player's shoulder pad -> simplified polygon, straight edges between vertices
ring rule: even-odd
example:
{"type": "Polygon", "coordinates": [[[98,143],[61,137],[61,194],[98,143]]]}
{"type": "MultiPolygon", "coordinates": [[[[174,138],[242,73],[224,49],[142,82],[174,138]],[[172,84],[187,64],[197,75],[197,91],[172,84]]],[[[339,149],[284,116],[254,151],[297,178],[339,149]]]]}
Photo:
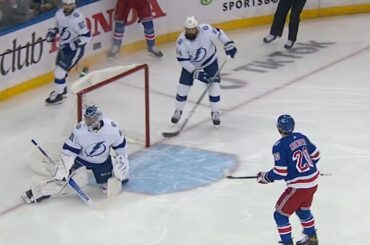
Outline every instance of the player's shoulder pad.
{"type": "Polygon", "coordinates": [[[213,27],[208,24],[199,24],[199,28],[206,31],[209,30],[213,29],[211,28],[213,27]]]}
{"type": "Polygon", "coordinates": [[[77,10],[74,10],[73,15],[72,13],[73,17],[78,18],[81,16],[82,16],[82,15],[79,10],[75,9],[77,10]]]}
{"type": "Polygon", "coordinates": [[[111,121],[111,126],[113,127],[117,127],[117,123],[113,121],[111,121]]]}
{"type": "Polygon", "coordinates": [[[177,44],[178,46],[182,45],[183,41],[184,40],[180,37],[179,39],[178,37],[177,44]]]}

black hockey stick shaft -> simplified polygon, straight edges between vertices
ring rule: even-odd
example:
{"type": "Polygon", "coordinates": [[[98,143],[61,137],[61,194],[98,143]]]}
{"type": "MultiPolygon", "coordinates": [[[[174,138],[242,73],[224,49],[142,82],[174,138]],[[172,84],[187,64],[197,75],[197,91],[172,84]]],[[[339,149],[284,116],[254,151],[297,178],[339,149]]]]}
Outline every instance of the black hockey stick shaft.
{"type": "MultiPolygon", "coordinates": [[[[231,179],[255,179],[259,177],[257,176],[226,176],[226,178],[231,179]]],[[[330,173],[321,173],[320,176],[332,176],[332,174],[330,173]]]]}
{"type": "Polygon", "coordinates": [[[53,159],[42,149],[34,139],[31,140],[31,141],[38,149],[48,160],[51,164],[55,165],[55,163],[53,159]]]}
{"type": "Polygon", "coordinates": [[[213,77],[209,79],[209,83],[208,83],[206,88],[198,99],[190,112],[188,116],[184,121],[178,130],[173,132],[163,132],[162,135],[167,138],[177,136],[183,129],[187,124],[190,118],[191,118],[199,104],[200,104],[204,97],[207,93],[212,84],[214,79],[218,76],[226,63],[226,59],[225,59],[220,67],[213,77]]]}

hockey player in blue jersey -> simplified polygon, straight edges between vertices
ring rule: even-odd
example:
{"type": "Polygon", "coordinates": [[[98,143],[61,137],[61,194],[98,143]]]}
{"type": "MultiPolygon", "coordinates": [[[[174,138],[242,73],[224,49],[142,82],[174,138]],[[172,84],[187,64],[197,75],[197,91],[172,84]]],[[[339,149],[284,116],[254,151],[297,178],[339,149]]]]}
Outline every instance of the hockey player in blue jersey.
{"type": "Polygon", "coordinates": [[[85,45],[90,41],[91,37],[90,31],[87,27],[85,19],[80,11],[76,9],[75,0],[62,0],[62,8],[56,12],[55,17],[56,23],[56,27],[49,29],[46,38],[47,42],[54,42],[58,34],[60,35],[59,44],[59,48],[56,60],[56,66],[54,72],[54,81],[55,89],[51,92],[49,96],[45,101],[48,105],[61,103],[67,94],[67,87],[66,80],[68,73],[78,62],[84,54],[85,50],[85,45]]]}
{"type": "Polygon", "coordinates": [[[274,218],[277,225],[279,234],[281,239],[281,244],[288,245],[293,245],[293,241],[291,235],[291,226],[289,222],[289,216],[295,212],[299,218],[303,228],[304,238],[296,243],[296,245],[317,245],[318,243],[315,226],[315,222],[310,210],[314,194],[317,190],[318,180],[320,174],[316,166],[320,158],[320,152],[310,141],[306,136],[300,133],[293,132],[295,124],[294,119],[289,115],[281,115],[277,121],[277,128],[282,138],[275,143],[272,151],[275,163],[274,167],[269,172],[258,172],[257,183],[265,184],[284,179],[287,184],[286,190],[280,197],[276,204],[276,210],[274,213],[274,218]]]}

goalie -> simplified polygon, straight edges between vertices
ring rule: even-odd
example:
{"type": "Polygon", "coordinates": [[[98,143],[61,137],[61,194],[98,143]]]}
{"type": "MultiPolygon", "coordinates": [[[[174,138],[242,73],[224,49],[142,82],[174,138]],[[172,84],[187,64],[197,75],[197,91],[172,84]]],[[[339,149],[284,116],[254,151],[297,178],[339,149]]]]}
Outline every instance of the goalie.
{"type": "Polygon", "coordinates": [[[73,132],[66,141],[63,146],[61,157],[61,161],[56,163],[52,172],[52,178],[39,181],[23,194],[22,197],[26,203],[36,203],[50,197],[54,197],[69,193],[69,189],[67,186],[68,179],[71,177],[81,186],[88,184],[88,172],[92,171],[97,184],[110,196],[118,194],[122,189],[122,184],[128,181],[129,177],[129,163],[126,145],[126,140],[124,135],[115,122],[108,118],[104,117],[102,113],[96,105],[90,105],[85,109],[84,116],[84,121],[77,124],[73,132]],[[116,156],[110,156],[111,149],[115,152],[116,156]]]}

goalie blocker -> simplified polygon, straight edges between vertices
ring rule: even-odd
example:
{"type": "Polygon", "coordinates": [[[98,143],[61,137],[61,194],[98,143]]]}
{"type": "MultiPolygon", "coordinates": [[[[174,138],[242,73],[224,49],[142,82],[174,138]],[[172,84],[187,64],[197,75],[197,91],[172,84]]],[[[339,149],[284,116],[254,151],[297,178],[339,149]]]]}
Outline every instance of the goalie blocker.
{"type": "Polygon", "coordinates": [[[126,140],[124,135],[115,122],[105,117],[96,105],[91,105],[86,108],[84,115],[84,120],[77,125],[69,138],[65,141],[62,151],[61,160],[54,165],[53,176],[51,179],[43,180],[36,182],[22,197],[28,203],[35,203],[50,197],[60,196],[68,193],[69,189],[65,188],[72,177],[75,182],[80,186],[88,184],[88,171],[92,171],[96,182],[109,196],[113,196],[121,192],[122,184],[128,181],[129,177],[129,162],[126,149],[126,140]],[[115,152],[116,156],[109,155],[111,150],[115,152]]]}

